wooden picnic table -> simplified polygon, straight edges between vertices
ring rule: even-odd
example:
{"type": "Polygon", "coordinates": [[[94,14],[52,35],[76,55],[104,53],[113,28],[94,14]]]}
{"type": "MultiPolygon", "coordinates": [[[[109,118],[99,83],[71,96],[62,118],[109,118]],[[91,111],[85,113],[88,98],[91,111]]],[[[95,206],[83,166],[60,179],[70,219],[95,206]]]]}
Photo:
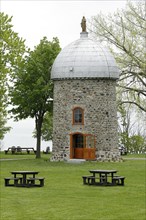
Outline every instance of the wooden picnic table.
{"type": "Polygon", "coordinates": [[[124,185],[124,181],[125,177],[121,176],[116,176],[115,174],[119,171],[115,170],[90,170],[89,172],[93,175],[91,176],[82,176],[83,180],[83,184],[91,185],[102,186],[111,186],[120,185],[124,185]]]}
{"type": "Polygon", "coordinates": [[[14,178],[17,178],[19,175],[20,179],[21,177],[20,186],[27,186],[27,184],[28,174],[30,176],[31,174],[32,178],[36,178],[34,177],[40,172],[36,171],[13,171],[10,173],[14,175],[14,178]]]}
{"type": "Polygon", "coordinates": [[[35,153],[36,153],[36,149],[35,151],[34,148],[30,147],[16,147],[12,146],[14,147],[9,147],[6,151],[5,149],[5,154],[8,154],[6,153],[11,152],[13,154],[17,153],[21,153],[25,151],[25,153],[26,151],[28,155],[30,152],[31,151],[35,153]]]}
{"type": "Polygon", "coordinates": [[[106,185],[112,185],[112,180],[115,173],[117,173],[117,170],[91,170],[88,172],[92,173],[94,178],[95,184],[106,185]]]}
{"type": "Polygon", "coordinates": [[[3,178],[5,179],[5,186],[9,186],[26,187],[40,186],[44,186],[44,177],[36,177],[36,175],[40,172],[36,171],[13,171],[10,173],[14,176],[12,177],[3,178]],[[13,181],[15,182],[11,183],[9,182],[13,180],[13,181]],[[39,184],[35,182],[38,181],[39,181],[39,184]]]}

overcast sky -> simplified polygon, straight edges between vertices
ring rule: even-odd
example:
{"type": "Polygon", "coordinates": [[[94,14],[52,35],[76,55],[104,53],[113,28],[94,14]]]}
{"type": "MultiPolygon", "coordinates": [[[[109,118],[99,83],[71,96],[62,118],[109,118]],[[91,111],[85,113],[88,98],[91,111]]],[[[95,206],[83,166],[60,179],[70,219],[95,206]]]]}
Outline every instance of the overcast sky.
{"type": "MultiPolygon", "coordinates": [[[[1,11],[10,16],[13,16],[12,22],[13,26],[13,30],[19,34],[19,36],[26,40],[26,45],[32,49],[41,42],[40,41],[45,35],[51,42],[53,37],[58,37],[60,42],[61,48],[65,47],[67,45],[73,41],[78,39],[80,36],[81,29],[80,25],[82,16],[86,16],[87,21],[93,16],[97,15],[101,11],[103,14],[112,13],[118,9],[125,7],[126,1],[117,0],[113,1],[97,1],[76,1],[61,1],[37,0],[39,1],[31,0],[24,0],[26,1],[18,0],[1,0],[1,11]]],[[[28,119],[18,122],[13,122],[13,120],[8,121],[8,125],[12,127],[11,132],[7,133],[2,143],[2,149],[12,146],[35,147],[36,145],[36,140],[32,136],[32,131],[34,130],[35,124],[34,119],[28,119]]],[[[44,149],[52,143],[42,142],[42,149],[44,149]]]]}

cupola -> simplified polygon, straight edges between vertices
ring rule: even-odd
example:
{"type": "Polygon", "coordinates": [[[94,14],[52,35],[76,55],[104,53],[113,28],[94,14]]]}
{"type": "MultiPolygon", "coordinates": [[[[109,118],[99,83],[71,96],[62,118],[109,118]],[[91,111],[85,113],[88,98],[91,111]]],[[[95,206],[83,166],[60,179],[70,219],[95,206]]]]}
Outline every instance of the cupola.
{"type": "Polygon", "coordinates": [[[101,43],[98,42],[88,37],[88,33],[86,30],[86,21],[84,17],[83,17],[81,25],[82,29],[82,31],[80,34],[80,38],[77,40],[71,43],[62,50],[56,58],[52,68],[51,74],[51,78],[54,80],[69,79],[90,78],[109,78],[118,79],[119,77],[119,70],[116,64],[115,60],[113,56],[106,47],[102,46],[101,43]]]}

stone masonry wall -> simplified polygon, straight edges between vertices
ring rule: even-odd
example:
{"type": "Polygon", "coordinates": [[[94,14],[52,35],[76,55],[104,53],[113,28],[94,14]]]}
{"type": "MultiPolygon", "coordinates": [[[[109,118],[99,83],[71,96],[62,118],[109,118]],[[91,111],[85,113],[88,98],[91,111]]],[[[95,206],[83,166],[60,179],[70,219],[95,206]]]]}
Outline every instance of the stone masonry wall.
{"type": "Polygon", "coordinates": [[[79,132],[95,135],[96,139],[96,157],[98,161],[120,161],[120,156],[118,148],[117,123],[116,96],[115,91],[116,81],[109,79],[73,79],[71,80],[59,80],[54,81],[54,96],[53,119],[53,141],[52,160],[55,161],[66,160],[70,158],[70,134],[75,132],[79,132]],[[84,125],[72,125],[72,109],[78,106],[84,109],[84,125]]]}

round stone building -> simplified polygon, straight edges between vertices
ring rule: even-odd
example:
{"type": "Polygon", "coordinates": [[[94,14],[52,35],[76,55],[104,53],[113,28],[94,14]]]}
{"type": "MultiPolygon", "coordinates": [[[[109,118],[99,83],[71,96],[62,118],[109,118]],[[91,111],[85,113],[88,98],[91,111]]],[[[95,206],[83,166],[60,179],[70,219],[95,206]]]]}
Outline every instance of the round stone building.
{"type": "Polygon", "coordinates": [[[52,161],[57,161],[73,159],[80,159],[104,161],[120,161],[120,156],[118,146],[117,120],[116,99],[116,82],[119,77],[119,71],[115,61],[111,53],[99,43],[88,38],[88,34],[86,31],[86,26],[85,19],[84,16],[81,25],[83,30],[80,34],[80,38],[67,46],[59,53],[53,65],[51,73],[51,77],[54,82],[53,120],[53,136],[52,161]]]}

